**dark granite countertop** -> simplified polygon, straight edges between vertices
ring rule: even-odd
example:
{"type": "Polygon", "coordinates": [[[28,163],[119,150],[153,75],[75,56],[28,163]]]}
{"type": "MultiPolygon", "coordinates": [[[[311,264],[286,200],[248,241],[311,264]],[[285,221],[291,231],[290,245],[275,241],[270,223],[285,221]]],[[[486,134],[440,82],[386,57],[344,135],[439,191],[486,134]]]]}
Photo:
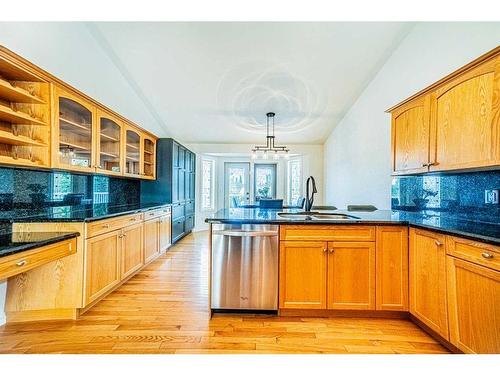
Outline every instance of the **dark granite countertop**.
{"type": "Polygon", "coordinates": [[[291,219],[284,219],[277,214],[281,212],[300,212],[300,210],[276,210],[253,208],[234,208],[220,210],[204,221],[211,223],[218,223],[239,224],[243,223],[252,224],[336,224],[344,225],[349,224],[383,224],[406,225],[433,230],[447,234],[451,234],[493,244],[500,245],[500,224],[468,220],[451,215],[447,213],[431,211],[419,212],[380,210],[369,212],[351,212],[343,210],[327,211],[319,211],[322,213],[331,212],[356,216],[356,219],[340,220],[307,220],[303,218],[291,219]]]}
{"type": "Polygon", "coordinates": [[[136,204],[118,205],[104,204],[96,204],[50,207],[37,209],[25,210],[20,209],[7,211],[0,211],[0,221],[9,222],[88,222],[149,210],[166,206],[170,204],[160,203],[136,204]]]}
{"type": "Polygon", "coordinates": [[[39,232],[33,233],[11,232],[0,235],[0,257],[8,256],[17,253],[33,249],[79,236],[81,234],[77,232],[39,232]]]}

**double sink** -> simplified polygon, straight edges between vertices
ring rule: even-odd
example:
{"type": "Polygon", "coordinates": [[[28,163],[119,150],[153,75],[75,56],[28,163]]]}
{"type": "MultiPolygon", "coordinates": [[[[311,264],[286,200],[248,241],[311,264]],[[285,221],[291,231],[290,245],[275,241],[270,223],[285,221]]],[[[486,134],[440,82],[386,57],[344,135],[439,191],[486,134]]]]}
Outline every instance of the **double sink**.
{"type": "Polygon", "coordinates": [[[310,212],[298,212],[292,213],[283,212],[277,213],[281,218],[291,220],[319,220],[323,221],[348,220],[356,220],[361,218],[351,215],[339,213],[334,213],[316,212],[312,211],[310,212]]]}

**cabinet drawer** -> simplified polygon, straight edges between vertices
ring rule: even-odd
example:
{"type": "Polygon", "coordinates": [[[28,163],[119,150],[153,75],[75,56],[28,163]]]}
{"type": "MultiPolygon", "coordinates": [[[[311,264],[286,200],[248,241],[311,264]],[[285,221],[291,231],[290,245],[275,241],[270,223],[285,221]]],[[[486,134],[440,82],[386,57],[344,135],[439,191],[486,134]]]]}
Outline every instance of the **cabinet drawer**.
{"type": "Polygon", "coordinates": [[[280,225],[280,240],[297,240],[302,241],[306,240],[319,241],[375,241],[376,235],[376,226],[350,225],[280,225]]]}
{"type": "Polygon", "coordinates": [[[170,213],[171,211],[170,207],[165,207],[163,208],[157,209],[144,212],[144,220],[147,220],[162,216],[170,213]]]}
{"type": "Polygon", "coordinates": [[[110,232],[124,227],[130,225],[137,223],[143,220],[143,213],[137,213],[139,214],[128,215],[109,219],[101,220],[87,224],[87,238],[93,237],[102,234],[110,232]]]}
{"type": "Polygon", "coordinates": [[[451,236],[447,236],[446,241],[446,248],[447,254],[468,261],[491,268],[500,272],[500,247],[462,238],[451,236]]]}
{"type": "Polygon", "coordinates": [[[172,221],[172,240],[175,241],[176,239],[184,234],[185,226],[185,220],[183,219],[180,219],[172,221]]]}
{"type": "Polygon", "coordinates": [[[0,280],[5,279],[10,277],[27,271],[53,261],[66,256],[76,253],[77,248],[76,243],[76,238],[68,240],[19,253],[0,258],[0,280]]]}
{"type": "Polygon", "coordinates": [[[184,204],[176,204],[172,206],[172,218],[174,219],[184,217],[185,213],[185,208],[184,204]]]}
{"type": "Polygon", "coordinates": [[[195,207],[194,201],[189,201],[185,203],[185,215],[189,215],[194,213],[195,207]]]}

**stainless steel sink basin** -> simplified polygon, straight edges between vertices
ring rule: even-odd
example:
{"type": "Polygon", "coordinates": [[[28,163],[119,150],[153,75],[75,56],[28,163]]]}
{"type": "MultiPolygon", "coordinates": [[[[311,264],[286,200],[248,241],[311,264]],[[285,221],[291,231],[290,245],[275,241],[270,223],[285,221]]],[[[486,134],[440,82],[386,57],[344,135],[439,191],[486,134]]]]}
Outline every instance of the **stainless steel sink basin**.
{"type": "Polygon", "coordinates": [[[293,220],[353,220],[360,218],[355,216],[345,214],[337,213],[331,213],[309,212],[305,212],[289,213],[283,212],[278,214],[281,218],[293,220]]]}

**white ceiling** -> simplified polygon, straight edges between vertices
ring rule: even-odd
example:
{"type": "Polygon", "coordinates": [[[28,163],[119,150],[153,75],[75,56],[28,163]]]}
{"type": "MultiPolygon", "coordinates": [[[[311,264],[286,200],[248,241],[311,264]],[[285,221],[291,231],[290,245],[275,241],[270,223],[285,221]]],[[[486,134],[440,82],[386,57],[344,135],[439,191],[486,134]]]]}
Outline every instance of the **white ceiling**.
{"type": "Polygon", "coordinates": [[[171,136],[188,143],[262,143],[266,111],[276,111],[277,143],[314,144],[322,143],[413,25],[408,23],[140,23],[89,23],[88,28],[133,88],[164,131],[163,136],[171,136]]]}

